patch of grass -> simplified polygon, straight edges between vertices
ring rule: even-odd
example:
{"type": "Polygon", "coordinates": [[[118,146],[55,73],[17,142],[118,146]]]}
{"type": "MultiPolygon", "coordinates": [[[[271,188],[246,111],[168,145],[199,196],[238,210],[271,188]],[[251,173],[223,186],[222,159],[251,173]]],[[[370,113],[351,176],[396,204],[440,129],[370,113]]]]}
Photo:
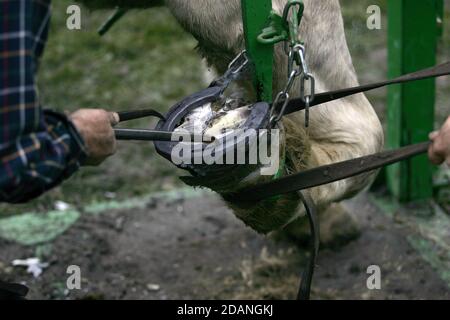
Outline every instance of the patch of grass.
{"type": "Polygon", "coordinates": [[[298,251],[293,249],[281,250],[275,253],[269,253],[267,248],[263,248],[259,257],[252,259],[243,260],[240,269],[239,275],[224,279],[224,281],[213,296],[215,298],[238,300],[284,300],[295,299],[297,293],[299,281],[299,266],[303,265],[306,257],[298,251]]]}

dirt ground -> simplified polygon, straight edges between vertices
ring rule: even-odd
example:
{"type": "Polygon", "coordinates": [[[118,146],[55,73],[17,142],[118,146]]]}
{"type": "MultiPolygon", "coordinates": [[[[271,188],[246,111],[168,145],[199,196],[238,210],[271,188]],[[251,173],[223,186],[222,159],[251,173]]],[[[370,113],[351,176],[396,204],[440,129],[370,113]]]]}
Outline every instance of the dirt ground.
{"type": "MultiPolygon", "coordinates": [[[[0,278],[11,281],[24,281],[31,289],[29,299],[268,299],[294,299],[297,290],[300,270],[306,260],[305,251],[294,244],[260,236],[240,223],[216,196],[209,193],[200,192],[189,196],[181,195],[171,199],[150,198],[142,208],[110,210],[96,214],[83,214],[75,224],[40,252],[41,259],[51,264],[39,278],[35,279],[23,269],[8,267],[8,262],[14,259],[35,256],[37,246],[23,246],[2,240],[0,244],[0,278]],[[69,265],[79,265],[82,275],[82,289],[71,291],[66,290],[66,270],[69,265]]],[[[367,194],[345,203],[347,209],[356,218],[361,229],[361,237],[338,249],[321,250],[313,285],[312,299],[450,299],[450,289],[437,273],[405,239],[409,232],[403,225],[385,215],[373,204],[367,194]],[[382,273],[382,290],[368,290],[366,284],[368,276],[366,271],[369,265],[379,265],[382,273]]]]}
{"type": "MultiPolygon", "coordinates": [[[[0,205],[0,278],[6,281],[24,282],[31,288],[29,299],[294,299],[298,287],[300,270],[306,260],[305,250],[294,243],[263,237],[245,227],[212,193],[185,191],[177,178],[179,172],[155,154],[153,147],[145,143],[120,143],[118,154],[99,168],[84,168],[66,183],[37,200],[21,206],[0,205]],[[11,266],[12,260],[36,257],[50,264],[37,279],[23,268],[11,266]],[[71,291],[66,289],[67,269],[71,264],[81,267],[82,289],[71,291]],[[70,204],[69,211],[54,211],[57,200],[70,204]]],[[[54,11],[51,34],[39,75],[39,83],[43,105],[62,111],[72,111],[80,107],[98,106],[117,111],[134,108],[153,107],[163,112],[181,98],[207,85],[199,56],[195,52],[196,41],[184,32],[165,8],[131,13],[104,38],[99,38],[94,30],[108,17],[109,12],[83,12],[83,30],[76,32],[65,29],[66,8],[72,0],[53,1],[54,11]]],[[[434,207],[433,212],[419,203],[404,207],[388,201],[381,195],[370,193],[345,202],[345,206],[358,222],[361,234],[359,238],[341,247],[321,250],[313,284],[312,299],[450,299],[450,217],[434,207]],[[381,266],[382,289],[372,291],[367,289],[367,268],[371,265],[381,266]]],[[[381,31],[368,31],[365,25],[367,5],[378,4],[386,14],[386,0],[341,0],[348,42],[361,83],[386,79],[386,18],[381,31]]],[[[450,79],[442,78],[437,83],[436,128],[450,113],[450,79]]],[[[386,90],[378,90],[367,95],[385,124],[386,90]]],[[[439,47],[439,62],[447,61],[449,56],[450,23],[446,23],[444,35],[439,47]]],[[[154,124],[139,120],[129,125],[138,128],[149,128],[154,124]]],[[[450,191],[443,194],[442,206],[450,208],[450,191]]],[[[446,0],[446,21],[450,21],[450,0],[446,0]]]]}

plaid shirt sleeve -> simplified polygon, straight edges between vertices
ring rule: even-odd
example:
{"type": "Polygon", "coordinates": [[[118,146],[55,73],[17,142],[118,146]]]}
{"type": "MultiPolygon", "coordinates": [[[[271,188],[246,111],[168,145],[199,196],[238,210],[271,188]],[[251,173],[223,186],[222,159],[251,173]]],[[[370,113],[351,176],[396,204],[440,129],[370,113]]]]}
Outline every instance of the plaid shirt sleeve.
{"type": "Polygon", "coordinates": [[[18,203],[27,201],[40,195],[51,188],[59,184],[75,172],[86,155],[83,142],[73,125],[64,115],[49,111],[44,111],[39,104],[35,82],[38,60],[43,51],[47,35],[50,16],[50,0],[0,0],[0,159],[0,202],[18,203]]]}

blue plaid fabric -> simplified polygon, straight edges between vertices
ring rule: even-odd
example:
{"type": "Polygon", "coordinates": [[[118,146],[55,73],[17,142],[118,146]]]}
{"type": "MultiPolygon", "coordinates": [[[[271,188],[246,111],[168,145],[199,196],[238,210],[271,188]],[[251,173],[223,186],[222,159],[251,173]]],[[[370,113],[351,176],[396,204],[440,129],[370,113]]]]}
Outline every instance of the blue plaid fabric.
{"type": "Polygon", "coordinates": [[[0,160],[0,201],[13,203],[24,202],[40,195],[72,175],[79,167],[80,163],[86,155],[82,139],[72,124],[64,115],[49,111],[45,111],[40,107],[35,81],[35,77],[39,59],[43,52],[47,37],[51,11],[50,0],[0,0],[0,160]]]}

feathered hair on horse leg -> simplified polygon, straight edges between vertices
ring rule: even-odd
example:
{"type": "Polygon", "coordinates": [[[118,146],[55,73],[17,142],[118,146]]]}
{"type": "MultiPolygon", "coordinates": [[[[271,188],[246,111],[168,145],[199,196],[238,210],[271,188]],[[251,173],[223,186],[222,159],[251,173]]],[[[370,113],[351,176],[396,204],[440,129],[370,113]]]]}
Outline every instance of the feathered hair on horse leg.
{"type": "Polygon", "coordinates": [[[164,6],[164,0],[77,0],[77,2],[81,3],[87,7],[93,9],[105,9],[118,7],[127,9],[138,8],[146,8],[160,6],[164,6]]]}
{"type": "MultiPolygon", "coordinates": [[[[280,229],[287,225],[303,214],[304,212],[300,199],[296,193],[276,197],[262,201],[245,204],[227,201],[228,206],[233,210],[235,215],[245,223],[259,233],[266,234],[280,229]]],[[[298,172],[305,169],[311,155],[311,146],[307,131],[305,129],[289,119],[285,119],[280,127],[281,131],[280,140],[281,158],[286,158],[286,169],[294,173],[298,172]]],[[[249,184],[256,185],[265,181],[266,177],[260,176],[259,178],[249,184]]]]}

